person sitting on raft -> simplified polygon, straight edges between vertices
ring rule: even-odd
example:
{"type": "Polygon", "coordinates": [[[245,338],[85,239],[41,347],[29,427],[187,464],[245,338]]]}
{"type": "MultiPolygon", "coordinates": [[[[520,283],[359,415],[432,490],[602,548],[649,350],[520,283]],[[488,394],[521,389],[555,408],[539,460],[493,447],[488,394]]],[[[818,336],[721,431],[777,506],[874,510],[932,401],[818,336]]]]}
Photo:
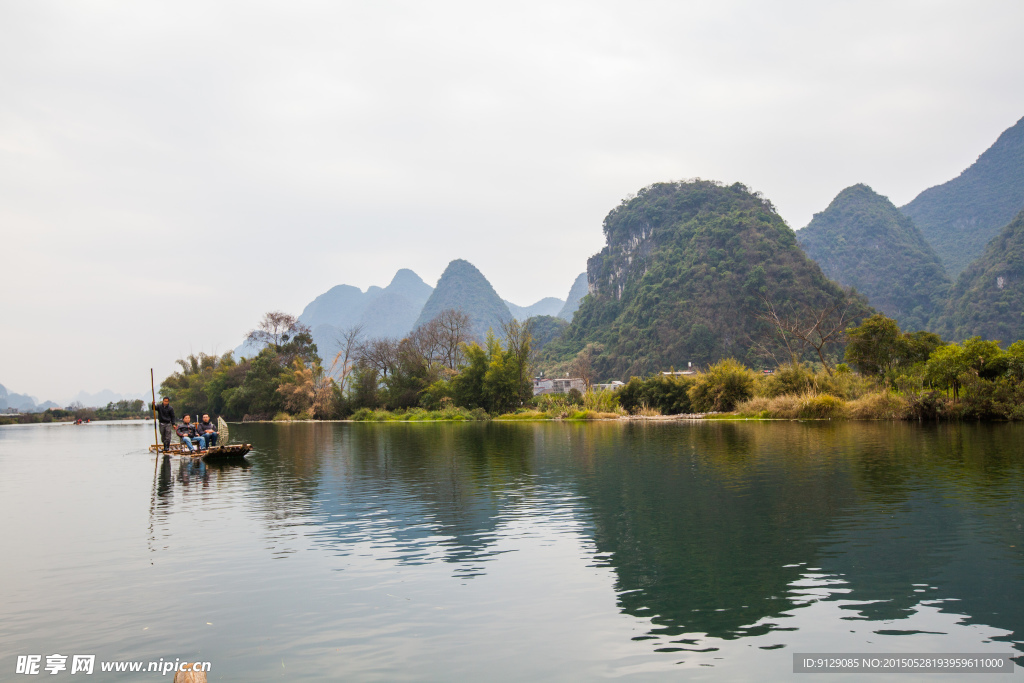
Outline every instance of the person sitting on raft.
{"type": "Polygon", "coordinates": [[[212,448],[216,446],[218,437],[216,425],[212,423],[208,414],[202,414],[202,421],[196,427],[199,434],[206,440],[206,444],[208,448],[212,448]]]}
{"type": "Polygon", "coordinates": [[[205,450],[206,444],[204,437],[198,434],[196,427],[190,420],[190,416],[186,414],[183,418],[182,423],[177,427],[176,432],[180,438],[182,443],[188,447],[190,453],[194,453],[197,449],[193,445],[193,440],[197,440],[199,452],[205,450]]]}

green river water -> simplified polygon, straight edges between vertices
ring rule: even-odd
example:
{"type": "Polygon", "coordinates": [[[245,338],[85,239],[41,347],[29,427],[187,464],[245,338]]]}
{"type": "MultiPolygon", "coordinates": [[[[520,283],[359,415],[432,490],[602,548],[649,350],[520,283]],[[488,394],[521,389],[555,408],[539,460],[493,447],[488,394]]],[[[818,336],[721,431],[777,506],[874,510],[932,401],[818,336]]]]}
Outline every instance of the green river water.
{"type": "MultiPolygon", "coordinates": [[[[206,467],[147,454],[151,423],[0,426],[0,580],[0,680],[30,679],[15,673],[18,655],[96,654],[96,661],[209,660],[211,681],[316,680],[390,681],[771,680],[863,680],[862,674],[793,674],[793,653],[1003,653],[1019,657],[1024,649],[1024,427],[1013,425],[800,422],[367,424],[232,424],[232,438],[254,444],[247,467],[206,467]]],[[[968,680],[956,674],[871,675],[867,680],[968,680]]],[[[87,680],[170,680],[171,676],[101,672],[87,680]]],[[[75,677],[41,672],[47,681],[75,677]]]]}

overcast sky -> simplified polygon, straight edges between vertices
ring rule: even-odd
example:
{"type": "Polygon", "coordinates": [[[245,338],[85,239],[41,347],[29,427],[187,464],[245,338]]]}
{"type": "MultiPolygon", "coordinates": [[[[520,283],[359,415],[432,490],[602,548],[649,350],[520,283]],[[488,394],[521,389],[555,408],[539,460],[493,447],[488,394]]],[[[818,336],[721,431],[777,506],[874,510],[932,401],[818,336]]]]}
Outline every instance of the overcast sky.
{"type": "Polygon", "coordinates": [[[232,349],[266,310],[294,312],[335,284],[386,285],[397,269],[408,266],[433,285],[450,259],[465,258],[482,270],[501,296],[524,306],[546,295],[563,298],[588,257],[604,246],[600,221],[623,197],[652,182],[698,177],[744,183],[768,196],[791,227],[800,229],[844,187],[863,181],[901,206],[922,190],[956,176],[1024,113],[1024,2],[1005,2],[539,2],[60,2],[0,1],[0,307],[0,382],[10,390],[63,402],[79,391],[147,392],[150,366],[161,380],[186,353],[232,349]]]}

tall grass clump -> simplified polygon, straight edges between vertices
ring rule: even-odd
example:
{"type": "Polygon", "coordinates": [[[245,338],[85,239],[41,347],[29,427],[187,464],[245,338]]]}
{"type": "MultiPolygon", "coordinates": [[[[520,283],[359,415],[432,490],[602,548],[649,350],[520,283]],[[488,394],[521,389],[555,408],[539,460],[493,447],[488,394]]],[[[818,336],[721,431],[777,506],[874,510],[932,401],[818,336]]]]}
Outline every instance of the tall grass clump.
{"type": "Polygon", "coordinates": [[[845,417],[846,402],[839,398],[828,394],[805,393],[801,395],[785,394],[773,397],[761,396],[752,398],[737,405],[736,412],[744,416],[780,419],[839,419],[845,417]]]}
{"type": "Polygon", "coordinates": [[[615,391],[607,390],[588,390],[583,396],[583,407],[585,410],[603,413],[618,413],[623,412],[619,406],[619,401],[615,391]]]}
{"type": "Polygon", "coordinates": [[[905,419],[910,416],[910,405],[906,398],[894,394],[884,389],[879,391],[872,392],[846,403],[845,416],[850,419],[865,420],[873,419],[896,420],[905,419]]]}
{"type": "MultiPolygon", "coordinates": [[[[573,392],[566,394],[543,394],[535,397],[531,402],[534,408],[548,417],[554,419],[602,419],[621,416],[626,412],[620,407],[618,397],[615,392],[606,390],[589,390],[585,393],[573,392]]],[[[507,416],[503,419],[529,419],[531,418],[507,416]]],[[[521,415],[527,411],[516,411],[521,415]]]]}
{"type": "Polygon", "coordinates": [[[772,398],[785,395],[825,394],[848,400],[860,397],[878,388],[875,382],[866,377],[853,374],[844,367],[832,374],[822,371],[815,372],[808,363],[794,362],[779,367],[773,374],[763,378],[755,390],[756,394],[772,398]]]}
{"type": "Polygon", "coordinates": [[[489,415],[484,410],[479,408],[471,410],[467,408],[448,406],[440,410],[428,410],[421,408],[391,411],[380,409],[361,408],[350,416],[351,421],[372,422],[416,422],[439,421],[476,421],[489,419],[489,415]]]}

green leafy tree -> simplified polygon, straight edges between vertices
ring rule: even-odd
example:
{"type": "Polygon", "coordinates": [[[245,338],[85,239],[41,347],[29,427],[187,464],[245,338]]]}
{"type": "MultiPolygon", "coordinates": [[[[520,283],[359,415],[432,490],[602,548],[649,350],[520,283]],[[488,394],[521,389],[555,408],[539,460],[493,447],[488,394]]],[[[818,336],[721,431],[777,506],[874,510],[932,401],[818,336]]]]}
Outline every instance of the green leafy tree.
{"type": "Polygon", "coordinates": [[[926,377],[932,385],[946,390],[952,393],[954,401],[958,398],[961,375],[967,370],[963,360],[962,348],[956,344],[951,344],[939,348],[934,351],[926,364],[926,377]]]}
{"type": "Polygon", "coordinates": [[[846,332],[848,342],[845,352],[845,360],[856,367],[860,372],[870,375],[880,375],[889,371],[899,361],[901,331],[896,321],[882,314],[875,314],[864,320],[860,325],[848,328],[846,332]]]}
{"type": "Polygon", "coordinates": [[[991,379],[1001,375],[1006,369],[1004,354],[997,341],[983,339],[976,336],[965,340],[961,346],[964,367],[983,378],[991,379]]]}
{"type": "Polygon", "coordinates": [[[944,343],[939,335],[928,331],[921,330],[903,333],[898,343],[898,351],[901,363],[905,365],[912,365],[925,363],[933,352],[944,343]]]}
{"type": "Polygon", "coordinates": [[[656,409],[664,415],[686,414],[693,411],[688,391],[697,383],[693,376],[664,375],[660,373],[645,379],[634,377],[616,392],[621,407],[631,413],[635,413],[644,408],[656,409]]]}
{"type": "Polygon", "coordinates": [[[512,354],[503,349],[493,334],[489,333],[486,342],[487,346],[488,366],[483,379],[483,393],[486,409],[490,412],[500,413],[507,412],[518,405],[519,401],[518,380],[518,369],[512,354]]]}
{"type": "Polygon", "coordinates": [[[477,342],[472,342],[463,346],[463,356],[465,360],[465,365],[458,374],[451,381],[453,393],[456,405],[469,408],[484,408],[486,404],[484,393],[484,378],[488,370],[489,364],[488,353],[477,342]]]}
{"type": "Polygon", "coordinates": [[[285,371],[281,366],[276,353],[272,347],[266,347],[251,361],[242,385],[231,396],[226,407],[234,416],[252,415],[268,418],[284,410],[284,397],[277,391],[285,371]]]}
{"type": "Polygon", "coordinates": [[[1009,346],[1005,354],[1006,360],[1006,371],[1007,377],[1019,382],[1024,382],[1024,340],[1020,340],[1015,342],[1009,346]]]}

